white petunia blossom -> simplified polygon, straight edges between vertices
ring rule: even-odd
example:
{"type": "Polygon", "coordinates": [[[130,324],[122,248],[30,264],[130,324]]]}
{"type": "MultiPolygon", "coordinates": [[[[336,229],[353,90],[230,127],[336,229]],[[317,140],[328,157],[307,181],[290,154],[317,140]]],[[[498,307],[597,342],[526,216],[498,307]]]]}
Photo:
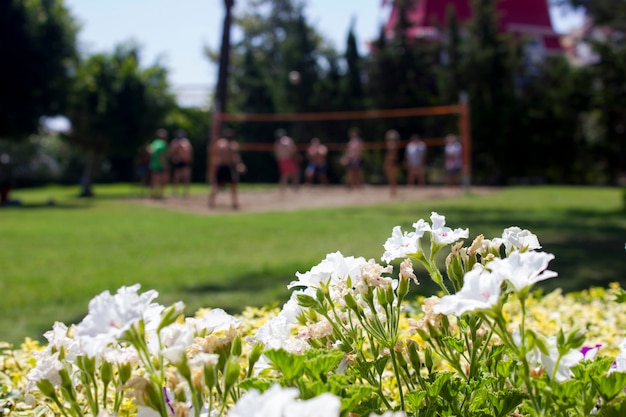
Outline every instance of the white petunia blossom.
{"type": "Polygon", "coordinates": [[[291,296],[290,300],[287,301],[278,315],[269,319],[261,326],[257,330],[256,334],[249,339],[252,343],[259,342],[263,344],[266,349],[284,349],[289,352],[296,353],[301,353],[311,347],[304,340],[293,337],[291,331],[298,322],[297,317],[302,308],[297,303],[296,298],[297,294],[306,293],[309,289],[302,291],[294,291],[291,296]]]}
{"type": "Polygon", "coordinates": [[[431,212],[431,219],[432,225],[431,229],[432,237],[434,242],[439,245],[444,245],[451,244],[463,238],[468,238],[469,234],[469,229],[462,229],[458,228],[453,230],[445,225],[445,217],[435,212],[431,212]]]}
{"type": "Polygon", "coordinates": [[[154,290],[150,290],[138,295],[139,284],[127,287],[121,287],[114,296],[109,291],[105,291],[91,300],[89,304],[89,314],[76,326],[75,333],[76,339],[80,340],[86,354],[90,356],[96,356],[103,352],[107,345],[113,342],[123,335],[127,330],[141,321],[148,322],[160,322],[160,314],[165,307],[152,302],[159,294],[154,290]]]}
{"type": "Polygon", "coordinates": [[[194,327],[197,334],[200,335],[204,333],[208,334],[213,332],[226,330],[232,326],[238,328],[241,324],[241,320],[236,318],[220,308],[215,308],[210,310],[200,318],[191,320],[191,323],[194,327]]]}
{"type": "Polygon", "coordinates": [[[283,388],[276,384],[263,393],[253,389],[244,394],[228,412],[229,417],[282,417],[287,416],[310,417],[339,417],[341,405],[339,398],[329,393],[325,393],[308,400],[298,400],[298,390],[295,388],[283,388]]]}
{"type": "Polygon", "coordinates": [[[532,366],[540,367],[545,369],[549,377],[561,382],[571,379],[573,374],[570,368],[574,366],[584,359],[583,353],[576,349],[572,349],[566,354],[559,359],[559,354],[555,337],[551,337],[547,339],[548,354],[543,353],[537,348],[527,354],[527,358],[532,366]]]}
{"type": "Polygon", "coordinates": [[[478,265],[476,268],[466,273],[464,277],[464,284],[460,291],[455,294],[445,296],[440,299],[439,303],[433,306],[433,312],[446,315],[453,314],[459,316],[468,311],[483,310],[490,309],[497,304],[500,294],[501,279],[478,265]]]}
{"type": "Polygon", "coordinates": [[[508,254],[514,249],[521,251],[540,249],[541,246],[536,235],[527,230],[514,226],[504,229],[502,236],[502,242],[504,243],[506,252],[508,254]]]}
{"type": "Polygon", "coordinates": [[[626,338],[619,345],[620,352],[618,353],[614,362],[608,372],[626,372],[626,338]]]}
{"type": "Polygon", "coordinates": [[[42,351],[34,351],[33,355],[36,359],[36,366],[29,371],[27,375],[28,382],[27,392],[32,390],[39,381],[48,380],[55,388],[61,385],[61,378],[59,373],[64,367],[62,363],[59,359],[59,352],[52,353],[50,350],[44,350],[42,351]]]}
{"type": "Polygon", "coordinates": [[[497,276],[502,280],[507,280],[514,287],[516,291],[520,291],[529,286],[537,282],[558,276],[556,272],[546,269],[550,261],[554,259],[554,255],[543,252],[538,252],[534,251],[528,252],[523,252],[513,251],[507,258],[501,259],[497,258],[485,265],[493,274],[497,276]]]}
{"type": "Polygon", "coordinates": [[[307,400],[298,400],[287,403],[284,410],[284,416],[313,417],[340,417],[341,403],[340,399],[336,396],[327,392],[307,400]]]}
{"type": "Polygon", "coordinates": [[[415,232],[402,232],[400,226],[395,226],[392,231],[392,234],[383,245],[385,251],[381,258],[383,261],[388,263],[395,259],[407,257],[406,256],[418,253],[420,249],[419,241],[422,236],[415,232]]]}
{"type": "Polygon", "coordinates": [[[69,329],[63,322],[54,322],[52,329],[44,333],[44,337],[48,340],[48,345],[45,349],[52,349],[59,350],[63,349],[65,360],[72,362],[76,359],[76,357],[81,355],[82,353],[79,343],[75,339],[68,336],[69,329]]]}
{"type": "Polygon", "coordinates": [[[186,354],[189,347],[194,341],[195,334],[195,330],[193,325],[187,321],[184,323],[175,323],[162,329],[159,335],[151,338],[148,344],[150,352],[157,356],[161,355],[172,363],[177,363],[181,362],[186,354]]]}
{"type": "Polygon", "coordinates": [[[327,254],[326,258],[308,272],[304,273],[297,272],[298,281],[292,281],[288,286],[289,289],[296,287],[307,287],[320,288],[320,284],[330,284],[334,281],[339,280],[345,280],[348,276],[353,277],[359,277],[361,266],[368,262],[362,257],[355,258],[351,256],[347,257],[341,254],[339,251],[327,254]]]}

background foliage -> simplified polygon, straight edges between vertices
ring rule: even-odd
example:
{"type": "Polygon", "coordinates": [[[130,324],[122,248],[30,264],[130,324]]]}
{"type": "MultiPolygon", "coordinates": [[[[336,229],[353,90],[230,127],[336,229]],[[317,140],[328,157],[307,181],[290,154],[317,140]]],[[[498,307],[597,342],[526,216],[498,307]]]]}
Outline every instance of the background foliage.
{"type": "MultiPolygon", "coordinates": [[[[446,41],[438,43],[406,38],[407,22],[403,17],[391,37],[381,32],[377,40],[357,39],[351,29],[342,48],[333,46],[309,23],[305,0],[247,0],[233,20],[238,32],[231,46],[227,111],[252,113],[355,110],[429,106],[456,103],[461,93],[467,93],[471,106],[473,182],[477,184],[547,183],[570,184],[619,184],[625,164],[626,51],[623,22],[626,7],[620,0],[564,0],[559,2],[586,8],[592,27],[607,35],[595,36],[591,30],[586,40],[598,59],[585,65],[574,65],[562,55],[536,60],[523,48],[523,42],[497,32],[493,0],[473,0],[474,18],[466,25],[460,25],[452,9],[441,29],[446,41]],[[298,71],[301,82],[291,83],[288,73],[298,71]],[[368,48],[358,47],[370,41],[368,48]]],[[[80,29],[62,0],[3,1],[2,56],[16,65],[4,65],[0,79],[6,88],[0,88],[0,148],[16,154],[15,164],[21,166],[18,186],[53,180],[83,184],[83,194],[89,195],[90,173],[96,181],[133,180],[133,159],[139,145],[149,141],[158,127],[167,127],[170,132],[182,127],[188,131],[196,153],[195,181],[205,181],[206,144],[210,139],[210,109],[183,109],[177,106],[170,92],[166,69],[158,62],[146,65],[141,59],[141,49],[129,42],[91,56],[78,49],[75,39],[80,29]],[[33,142],[49,143],[40,137],[50,134],[38,124],[41,116],[67,115],[75,128],[61,139],[71,148],[32,146],[33,142]],[[43,154],[52,161],[49,175],[26,168],[43,154]],[[15,150],[15,140],[30,151],[15,150]]],[[[414,132],[431,139],[459,131],[455,116],[309,123],[233,123],[241,142],[272,143],[276,128],[285,128],[302,146],[315,136],[327,142],[342,143],[347,139],[347,130],[354,125],[360,127],[366,142],[380,143],[387,128],[395,127],[405,139],[414,132]]],[[[271,182],[277,179],[276,163],[270,152],[251,152],[245,156],[250,169],[245,182],[271,182]]],[[[367,162],[368,181],[381,183],[379,154],[370,151],[367,162]]],[[[341,166],[332,167],[331,181],[342,182],[341,166]]],[[[430,164],[439,164],[441,148],[432,148],[430,164]]],[[[412,7],[414,0],[397,0],[394,5],[406,9],[412,7]]],[[[220,54],[207,50],[207,58],[217,62],[220,54]]]]}

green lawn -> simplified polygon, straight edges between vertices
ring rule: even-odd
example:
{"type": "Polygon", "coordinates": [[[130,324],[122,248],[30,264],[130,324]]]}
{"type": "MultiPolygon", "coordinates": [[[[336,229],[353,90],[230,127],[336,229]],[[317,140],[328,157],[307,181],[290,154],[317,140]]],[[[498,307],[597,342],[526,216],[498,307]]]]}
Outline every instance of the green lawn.
{"type": "MultiPolygon", "coordinates": [[[[284,302],[290,294],[286,287],[297,271],[305,272],[331,252],[339,250],[344,254],[379,259],[383,252],[382,245],[396,224],[408,231],[416,220],[429,217],[432,210],[445,215],[448,227],[470,228],[470,239],[481,233],[487,238],[500,236],[504,228],[515,225],[536,233],[545,250],[557,255],[550,268],[559,272],[560,277],[544,284],[547,290],[559,286],[568,292],[626,279],[626,218],[622,205],[622,190],[618,188],[564,187],[510,187],[491,195],[467,194],[459,198],[408,203],[391,203],[370,207],[322,209],[280,213],[243,213],[208,216],[155,209],[125,201],[137,192],[129,185],[102,185],[95,188],[97,198],[76,199],[77,187],[52,187],[14,191],[12,197],[22,200],[22,207],[0,207],[0,261],[2,278],[0,282],[0,340],[17,343],[27,337],[39,338],[55,321],[78,322],[87,311],[89,299],[105,290],[115,291],[119,286],[140,283],[143,290],[156,289],[160,295],[158,301],[165,305],[180,300],[186,303],[188,316],[201,307],[221,307],[234,314],[249,305],[259,306],[284,302]]],[[[428,294],[432,289],[418,269],[418,276],[424,284],[419,290],[428,294]]],[[[193,192],[206,193],[206,187],[197,186],[193,192]]]]}

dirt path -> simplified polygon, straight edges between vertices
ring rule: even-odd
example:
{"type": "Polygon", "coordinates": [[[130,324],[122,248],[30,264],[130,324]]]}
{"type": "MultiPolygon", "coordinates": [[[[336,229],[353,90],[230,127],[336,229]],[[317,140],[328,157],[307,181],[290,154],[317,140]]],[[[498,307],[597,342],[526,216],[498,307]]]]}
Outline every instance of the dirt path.
{"type": "MultiPolygon", "coordinates": [[[[388,187],[382,186],[366,186],[356,189],[348,189],[344,186],[331,186],[325,187],[317,186],[302,186],[296,191],[289,189],[282,193],[277,187],[260,190],[247,190],[239,192],[240,206],[238,212],[256,212],[291,211],[309,208],[351,206],[371,205],[396,201],[415,201],[447,198],[461,195],[466,191],[457,187],[426,186],[422,187],[399,187],[397,193],[394,197],[390,196],[388,187]]],[[[215,209],[209,209],[207,204],[208,200],[208,192],[204,195],[196,195],[185,198],[170,196],[162,200],[140,199],[133,199],[133,201],[146,205],[174,210],[210,215],[236,212],[230,207],[230,197],[228,189],[223,189],[217,196],[215,209]]],[[[486,194],[495,192],[496,188],[482,187],[473,187],[470,191],[476,194],[486,194]]]]}

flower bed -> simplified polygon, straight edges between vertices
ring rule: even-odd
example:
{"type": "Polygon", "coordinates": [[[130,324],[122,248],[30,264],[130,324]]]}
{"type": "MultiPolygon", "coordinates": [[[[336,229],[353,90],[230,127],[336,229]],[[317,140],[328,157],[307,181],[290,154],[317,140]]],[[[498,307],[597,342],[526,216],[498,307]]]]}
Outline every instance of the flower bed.
{"type": "Polygon", "coordinates": [[[201,310],[186,318],[182,301],[166,307],[155,302],[158,295],[153,289],[140,293],[139,285],[120,288],[115,295],[105,291],[90,302],[87,316],[75,326],[56,323],[45,335],[47,346],[27,339],[19,349],[0,344],[0,415],[127,416],[301,416],[544,416],[625,415],[626,351],[623,331],[626,319],[626,292],[616,284],[607,289],[595,288],[566,296],[557,291],[544,295],[532,289],[537,282],[558,277],[548,266],[554,256],[542,251],[537,236],[516,226],[505,229],[501,237],[486,239],[481,234],[468,246],[462,246],[470,231],[446,227],[444,217],[433,212],[429,222],[420,218],[407,233],[397,226],[385,243],[381,263],[335,252],[290,283],[292,298],[280,309],[248,309],[235,317],[219,309],[201,310]],[[441,289],[437,295],[408,301],[409,285],[419,285],[418,279],[432,279],[441,289]],[[441,270],[434,259],[444,248],[449,251],[441,270]],[[416,277],[414,263],[424,266],[428,276],[416,277]]]}

